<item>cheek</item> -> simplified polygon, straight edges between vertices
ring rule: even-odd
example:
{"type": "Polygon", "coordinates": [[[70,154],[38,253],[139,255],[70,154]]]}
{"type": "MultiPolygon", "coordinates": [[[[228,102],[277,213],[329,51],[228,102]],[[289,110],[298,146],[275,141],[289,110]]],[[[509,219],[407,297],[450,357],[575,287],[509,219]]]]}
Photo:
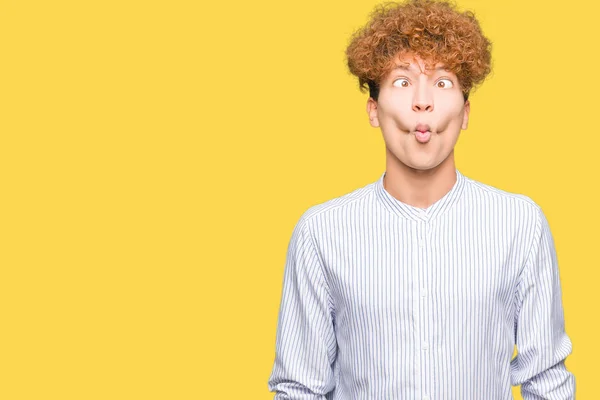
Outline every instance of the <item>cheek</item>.
{"type": "Polygon", "coordinates": [[[462,115],[464,108],[464,102],[461,94],[453,93],[452,94],[448,93],[446,96],[442,96],[436,103],[437,109],[447,115],[452,116],[462,115]]]}
{"type": "Polygon", "coordinates": [[[380,104],[380,114],[382,118],[387,120],[392,121],[400,122],[409,118],[413,112],[411,102],[409,99],[402,97],[397,97],[392,99],[388,99],[380,104]]]}
{"type": "Polygon", "coordinates": [[[464,107],[461,105],[451,104],[453,105],[439,105],[438,110],[439,121],[441,125],[461,124],[463,119],[464,111],[464,107]]]}

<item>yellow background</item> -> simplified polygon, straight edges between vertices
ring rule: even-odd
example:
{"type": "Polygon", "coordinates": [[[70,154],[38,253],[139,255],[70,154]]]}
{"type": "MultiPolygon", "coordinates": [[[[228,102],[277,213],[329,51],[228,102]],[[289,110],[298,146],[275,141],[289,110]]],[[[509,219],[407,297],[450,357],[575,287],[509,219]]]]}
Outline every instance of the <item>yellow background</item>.
{"type": "MultiPolygon", "coordinates": [[[[286,250],[294,224],[307,208],[375,181],[384,170],[384,146],[380,131],[369,126],[365,108],[367,95],[359,92],[355,78],[348,74],[343,55],[350,34],[365,23],[375,1],[229,2],[172,1],[1,1],[0,16],[0,399],[272,399],[266,385],[274,359],[275,334],[286,250]]],[[[567,331],[575,348],[566,365],[576,375],[578,399],[596,399],[600,394],[597,383],[598,247],[599,97],[597,3],[581,0],[555,5],[546,1],[464,1],[458,6],[474,10],[493,45],[494,73],[471,97],[471,119],[456,148],[457,165],[465,175],[505,190],[528,195],[544,209],[553,230],[559,262],[567,331]]]]}

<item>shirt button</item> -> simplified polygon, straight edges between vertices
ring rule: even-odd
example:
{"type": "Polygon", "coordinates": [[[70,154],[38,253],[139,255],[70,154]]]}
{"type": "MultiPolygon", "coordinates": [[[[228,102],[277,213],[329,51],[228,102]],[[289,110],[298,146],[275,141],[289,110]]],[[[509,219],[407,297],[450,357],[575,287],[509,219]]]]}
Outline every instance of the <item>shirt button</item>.
{"type": "Polygon", "coordinates": [[[424,395],[423,398],[423,400],[428,400],[431,398],[427,395],[424,395]]]}
{"type": "Polygon", "coordinates": [[[420,244],[421,249],[422,248],[426,245],[425,244],[421,239],[419,246],[420,244]]]}
{"type": "Polygon", "coordinates": [[[426,297],[427,293],[426,288],[421,288],[421,295],[422,297],[426,297]]]}
{"type": "Polygon", "coordinates": [[[424,350],[428,349],[428,344],[425,340],[424,342],[423,340],[422,347],[424,350]]]}

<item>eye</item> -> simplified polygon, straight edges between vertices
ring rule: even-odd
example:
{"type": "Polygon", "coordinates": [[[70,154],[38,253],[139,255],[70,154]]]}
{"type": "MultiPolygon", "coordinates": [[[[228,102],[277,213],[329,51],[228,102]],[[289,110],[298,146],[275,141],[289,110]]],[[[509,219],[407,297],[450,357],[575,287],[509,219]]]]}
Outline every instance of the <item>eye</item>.
{"type": "Polygon", "coordinates": [[[396,79],[393,83],[394,86],[398,86],[398,85],[395,83],[400,82],[399,86],[401,87],[407,87],[408,85],[409,84],[407,79],[403,78],[396,79]]]}
{"type": "Polygon", "coordinates": [[[437,87],[444,88],[449,88],[453,87],[453,82],[449,79],[440,79],[436,84],[437,87]],[[442,83],[442,85],[439,84],[442,83]],[[446,83],[447,82],[449,83],[446,83]]]}

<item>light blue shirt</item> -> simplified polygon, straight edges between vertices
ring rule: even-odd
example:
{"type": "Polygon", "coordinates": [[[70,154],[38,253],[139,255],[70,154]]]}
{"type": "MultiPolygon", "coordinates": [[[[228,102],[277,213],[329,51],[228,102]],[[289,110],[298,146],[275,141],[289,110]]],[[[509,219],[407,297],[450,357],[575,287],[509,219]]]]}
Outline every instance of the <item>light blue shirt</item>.
{"type": "Polygon", "coordinates": [[[396,200],[383,186],[384,172],[378,180],[344,195],[310,207],[299,218],[288,245],[277,328],[274,366],[267,385],[277,399],[407,400],[513,400],[511,386],[520,385],[524,400],[575,399],[575,377],[565,367],[565,359],[572,351],[572,343],[565,330],[560,279],[553,239],[548,222],[541,208],[528,196],[504,191],[469,178],[456,169],[457,180],[451,190],[425,210],[396,200]],[[518,354],[512,358],[516,343],[518,354]]]}

